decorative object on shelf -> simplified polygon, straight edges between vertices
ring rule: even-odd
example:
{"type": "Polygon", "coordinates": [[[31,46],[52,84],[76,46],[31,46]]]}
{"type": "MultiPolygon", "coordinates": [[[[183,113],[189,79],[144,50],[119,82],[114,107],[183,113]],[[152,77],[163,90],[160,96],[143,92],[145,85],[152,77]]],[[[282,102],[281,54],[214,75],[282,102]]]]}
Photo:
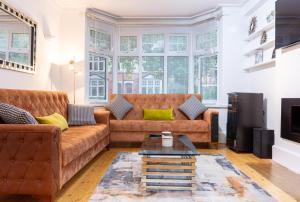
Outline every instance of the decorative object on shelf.
{"type": "Polygon", "coordinates": [[[271,12],[266,18],[267,23],[271,23],[275,18],[275,11],[274,10],[272,11],[271,12]]]}
{"type": "Polygon", "coordinates": [[[267,42],[267,32],[265,31],[263,31],[261,38],[260,44],[262,45],[263,44],[267,42]]]}
{"type": "Polygon", "coordinates": [[[263,62],[263,49],[258,49],[255,54],[255,64],[259,64],[259,63],[263,62]]]}
{"type": "Polygon", "coordinates": [[[276,57],[276,50],[275,47],[272,53],[272,59],[275,59],[276,57]]]}
{"type": "Polygon", "coordinates": [[[258,17],[252,17],[250,24],[248,34],[249,32],[249,35],[253,34],[256,30],[257,18],[258,17]]]}

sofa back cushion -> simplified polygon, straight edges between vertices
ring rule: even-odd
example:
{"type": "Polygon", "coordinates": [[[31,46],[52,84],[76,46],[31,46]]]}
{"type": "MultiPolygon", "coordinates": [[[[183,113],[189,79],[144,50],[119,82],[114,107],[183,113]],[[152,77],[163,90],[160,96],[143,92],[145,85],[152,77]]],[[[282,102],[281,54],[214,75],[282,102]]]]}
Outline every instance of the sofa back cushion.
{"type": "MultiPolygon", "coordinates": [[[[143,110],[146,109],[166,109],[173,108],[174,112],[174,120],[188,120],[188,118],[179,110],[179,106],[185,102],[188,98],[192,96],[192,94],[122,94],[123,97],[130,103],[135,107],[123,118],[126,120],[143,120],[143,110]]],[[[117,95],[113,93],[110,97],[110,102],[117,95]]],[[[199,95],[194,95],[200,100],[202,100],[202,96],[198,94],[199,95]]],[[[116,119],[113,116],[112,119],[116,119]]],[[[201,119],[199,116],[197,119],[201,119]]]]}
{"type": "Polygon", "coordinates": [[[62,115],[67,119],[67,114],[68,98],[66,94],[61,92],[42,91],[26,90],[3,89],[0,89],[0,102],[7,103],[26,110],[36,117],[41,116],[46,116],[51,114],[58,113],[62,115]]]}

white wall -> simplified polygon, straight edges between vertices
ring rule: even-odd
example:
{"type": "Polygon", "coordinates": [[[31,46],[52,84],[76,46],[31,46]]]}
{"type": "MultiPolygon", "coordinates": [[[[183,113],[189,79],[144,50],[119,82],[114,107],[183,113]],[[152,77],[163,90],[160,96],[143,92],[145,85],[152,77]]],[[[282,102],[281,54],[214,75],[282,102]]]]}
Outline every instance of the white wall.
{"type": "MultiPolygon", "coordinates": [[[[240,7],[223,7],[222,10],[223,15],[219,22],[220,34],[220,45],[221,43],[220,52],[221,59],[220,62],[220,76],[219,80],[220,84],[220,104],[226,106],[228,102],[228,93],[240,91],[242,90],[245,84],[244,79],[244,72],[241,68],[242,60],[242,54],[241,50],[242,44],[242,37],[240,33],[241,29],[241,25],[242,21],[240,17],[240,7]]],[[[220,109],[219,119],[220,129],[221,129],[219,142],[226,143],[226,135],[227,113],[227,109],[220,109]]]]}
{"type": "Polygon", "coordinates": [[[43,31],[46,24],[50,31],[51,30],[52,34],[57,36],[60,22],[60,9],[50,0],[39,1],[33,0],[25,0],[21,1],[17,0],[8,0],[7,3],[29,16],[33,19],[38,23],[37,34],[37,74],[29,74],[12,71],[10,70],[0,69],[0,88],[34,89],[41,89],[45,90],[56,89],[60,84],[60,80],[57,75],[58,70],[51,63],[55,63],[57,50],[58,50],[58,42],[56,38],[49,40],[44,39],[44,33],[43,31]]]}
{"type": "MultiPolygon", "coordinates": [[[[280,131],[281,123],[281,98],[300,98],[300,87],[299,83],[300,67],[299,63],[300,49],[300,45],[287,49],[282,54],[280,49],[277,51],[276,66],[258,70],[253,72],[245,72],[245,79],[246,85],[243,85],[244,91],[253,92],[258,92],[263,93],[266,100],[267,121],[266,122],[269,129],[275,130],[275,145],[273,148],[273,160],[294,171],[300,174],[300,144],[280,138],[281,129],[280,131]]],[[[266,16],[270,9],[265,9],[274,6],[274,0],[267,0],[267,2],[256,10],[258,11],[252,15],[258,15],[259,17],[266,16]]],[[[251,4],[254,4],[260,0],[250,1],[244,5],[243,10],[248,9],[251,4]]],[[[247,30],[249,19],[245,19],[246,25],[243,29],[247,30]]]]}
{"type": "Polygon", "coordinates": [[[60,73],[63,77],[61,80],[60,90],[67,92],[69,96],[70,101],[72,102],[74,97],[73,92],[73,80],[74,76],[70,70],[69,71],[68,65],[70,60],[75,60],[76,64],[75,63],[76,68],[82,72],[82,75],[77,75],[76,92],[76,103],[81,104],[85,102],[85,89],[84,87],[86,75],[85,56],[86,53],[85,48],[85,30],[86,25],[85,14],[85,8],[82,9],[76,9],[64,10],[61,16],[61,20],[59,36],[59,42],[60,44],[59,49],[60,55],[58,64],[61,66],[60,73]]]}
{"type": "Polygon", "coordinates": [[[281,112],[281,98],[300,98],[300,87],[299,83],[300,67],[299,63],[300,49],[300,45],[298,45],[293,47],[283,50],[285,52],[281,53],[281,50],[277,51],[276,67],[272,73],[268,78],[273,78],[274,82],[274,86],[270,88],[273,90],[274,96],[270,98],[272,101],[269,106],[269,111],[271,111],[274,118],[270,123],[275,130],[276,135],[275,144],[273,148],[273,160],[283,165],[300,174],[300,144],[287,140],[280,138],[281,112]]]}

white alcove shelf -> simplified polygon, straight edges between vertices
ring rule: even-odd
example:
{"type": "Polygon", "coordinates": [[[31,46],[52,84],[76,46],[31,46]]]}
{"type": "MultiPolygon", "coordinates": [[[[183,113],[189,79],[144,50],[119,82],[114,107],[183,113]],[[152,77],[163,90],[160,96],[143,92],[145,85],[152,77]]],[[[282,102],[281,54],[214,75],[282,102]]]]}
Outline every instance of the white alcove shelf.
{"type": "Polygon", "coordinates": [[[243,69],[247,71],[252,70],[257,71],[261,69],[272,67],[276,66],[276,59],[272,58],[272,55],[275,48],[275,17],[272,21],[267,20],[267,16],[275,10],[275,0],[252,0],[245,6],[244,15],[244,24],[245,34],[247,34],[244,39],[244,45],[245,49],[243,54],[244,56],[244,65],[243,69]],[[253,17],[257,17],[256,30],[253,34],[248,35],[249,23],[253,17]],[[255,63],[256,59],[256,54],[258,51],[262,51],[263,59],[260,63],[255,63]],[[261,37],[265,31],[267,35],[267,41],[261,45],[261,37]]]}
{"type": "Polygon", "coordinates": [[[276,59],[272,59],[261,63],[255,64],[244,68],[244,70],[250,71],[253,70],[257,70],[261,68],[261,69],[270,67],[274,67],[276,63],[276,59]]]}
{"type": "Polygon", "coordinates": [[[255,49],[248,50],[244,55],[250,57],[248,56],[254,55],[257,50],[264,50],[272,48],[275,48],[275,40],[271,40],[271,41],[265,43],[260,45],[261,46],[255,47],[255,49]]]}

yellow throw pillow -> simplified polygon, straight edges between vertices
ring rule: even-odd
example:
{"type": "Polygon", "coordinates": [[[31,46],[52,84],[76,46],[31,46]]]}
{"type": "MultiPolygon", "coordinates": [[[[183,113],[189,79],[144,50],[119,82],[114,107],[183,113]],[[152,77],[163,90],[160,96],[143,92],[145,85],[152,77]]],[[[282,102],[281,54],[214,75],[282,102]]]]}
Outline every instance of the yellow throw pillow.
{"type": "Polygon", "coordinates": [[[39,124],[45,124],[54,125],[58,127],[63,131],[69,128],[68,124],[65,118],[61,115],[57,113],[55,113],[53,114],[48,116],[40,117],[36,117],[36,121],[37,120],[39,124]]]}
{"type": "Polygon", "coordinates": [[[171,109],[144,109],[144,120],[171,120],[175,119],[173,117],[173,108],[169,108],[171,109]]]}

